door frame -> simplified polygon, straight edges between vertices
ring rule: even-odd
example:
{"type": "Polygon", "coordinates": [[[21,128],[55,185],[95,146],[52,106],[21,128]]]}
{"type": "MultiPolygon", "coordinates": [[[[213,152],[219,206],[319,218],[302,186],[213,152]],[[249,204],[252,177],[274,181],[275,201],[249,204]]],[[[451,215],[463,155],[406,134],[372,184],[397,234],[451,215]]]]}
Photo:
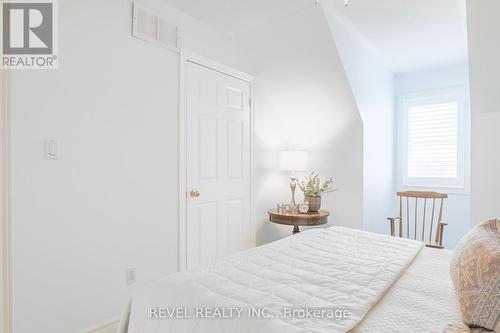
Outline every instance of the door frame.
{"type": "Polygon", "coordinates": [[[255,246],[255,236],[254,206],[255,202],[254,197],[254,131],[255,125],[254,120],[254,101],[253,86],[254,76],[250,75],[214,61],[187,50],[180,49],[180,79],[179,120],[179,201],[178,209],[179,211],[179,271],[184,271],[187,267],[187,199],[188,195],[187,182],[187,91],[186,87],[187,79],[187,67],[188,63],[193,63],[248,82],[250,87],[250,233],[250,245],[255,246]]]}
{"type": "Polygon", "coordinates": [[[12,249],[11,226],[11,121],[8,96],[9,88],[9,70],[0,70],[0,213],[0,278],[0,300],[1,304],[0,317],[0,333],[10,333],[12,330],[12,249]]]}

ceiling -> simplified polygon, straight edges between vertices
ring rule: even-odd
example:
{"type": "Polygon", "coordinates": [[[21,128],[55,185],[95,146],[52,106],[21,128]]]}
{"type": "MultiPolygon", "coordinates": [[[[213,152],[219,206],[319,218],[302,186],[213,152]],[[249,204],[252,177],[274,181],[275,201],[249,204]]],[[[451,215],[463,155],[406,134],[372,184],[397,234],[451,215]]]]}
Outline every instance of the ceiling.
{"type": "Polygon", "coordinates": [[[303,10],[314,5],[315,0],[165,0],[170,4],[196,18],[218,29],[227,33],[235,33],[247,30],[259,25],[303,10]]]}
{"type": "Polygon", "coordinates": [[[343,5],[343,1],[335,0],[322,0],[326,1],[335,1],[335,11],[349,22],[380,56],[386,67],[394,73],[403,73],[455,64],[467,62],[467,41],[466,8],[465,0],[350,0],[347,9],[343,5]]]}
{"type": "MultiPolygon", "coordinates": [[[[465,0],[349,0],[349,6],[345,9],[343,0],[318,0],[322,3],[331,2],[326,8],[333,8],[357,33],[380,57],[388,69],[394,73],[402,73],[461,63],[467,61],[467,41],[465,0]]],[[[194,17],[226,33],[238,33],[306,9],[314,5],[315,0],[164,0],[172,5],[194,17]]]]}

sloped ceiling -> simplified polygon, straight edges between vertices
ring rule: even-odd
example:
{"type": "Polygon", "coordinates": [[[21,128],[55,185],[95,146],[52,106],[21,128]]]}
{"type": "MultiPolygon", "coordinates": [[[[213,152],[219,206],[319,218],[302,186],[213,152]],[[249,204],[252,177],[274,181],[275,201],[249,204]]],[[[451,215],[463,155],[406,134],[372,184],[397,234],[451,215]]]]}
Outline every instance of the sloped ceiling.
{"type": "Polygon", "coordinates": [[[323,3],[330,2],[329,6],[324,6],[334,9],[337,15],[341,16],[346,24],[357,30],[378,53],[388,69],[395,73],[403,73],[466,62],[467,58],[467,30],[465,0],[349,0],[349,6],[345,8],[342,1],[328,0],[322,0],[323,3]]]}
{"type": "MultiPolygon", "coordinates": [[[[403,73],[465,62],[467,58],[467,41],[465,0],[349,0],[349,6],[345,9],[343,0],[317,0],[327,8],[332,8],[365,39],[378,54],[389,70],[394,73],[403,73]]],[[[251,29],[299,12],[315,5],[316,0],[164,0],[172,5],[194,17],[222,31],[233,34],[251,29]]]]}

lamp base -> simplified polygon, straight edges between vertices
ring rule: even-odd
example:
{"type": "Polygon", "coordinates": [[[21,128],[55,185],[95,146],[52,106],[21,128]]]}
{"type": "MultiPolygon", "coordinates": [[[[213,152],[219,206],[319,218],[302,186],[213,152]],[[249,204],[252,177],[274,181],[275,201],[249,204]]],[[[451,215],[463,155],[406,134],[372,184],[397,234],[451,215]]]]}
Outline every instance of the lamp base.
{"type": "Polygon", "coordinates": [[[295,197],[296,182],[297,178],[295,176],[291,176],[290,179],[291,198],[291,205],[295,211],[297,206],[297,204],[296,206],[295,197]]]}

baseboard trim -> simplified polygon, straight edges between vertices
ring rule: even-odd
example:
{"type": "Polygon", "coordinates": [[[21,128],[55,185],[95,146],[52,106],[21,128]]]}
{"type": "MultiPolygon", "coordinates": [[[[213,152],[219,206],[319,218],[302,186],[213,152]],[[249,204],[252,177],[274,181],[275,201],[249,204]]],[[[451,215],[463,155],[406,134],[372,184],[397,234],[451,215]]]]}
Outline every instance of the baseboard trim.
{"type": "Polygon", "coordinates": [[[81,332],[82,333],[116,333],[118,328],[119,321],[118,319],[114,319],[100,324],[94,327],[81,332]]]}

